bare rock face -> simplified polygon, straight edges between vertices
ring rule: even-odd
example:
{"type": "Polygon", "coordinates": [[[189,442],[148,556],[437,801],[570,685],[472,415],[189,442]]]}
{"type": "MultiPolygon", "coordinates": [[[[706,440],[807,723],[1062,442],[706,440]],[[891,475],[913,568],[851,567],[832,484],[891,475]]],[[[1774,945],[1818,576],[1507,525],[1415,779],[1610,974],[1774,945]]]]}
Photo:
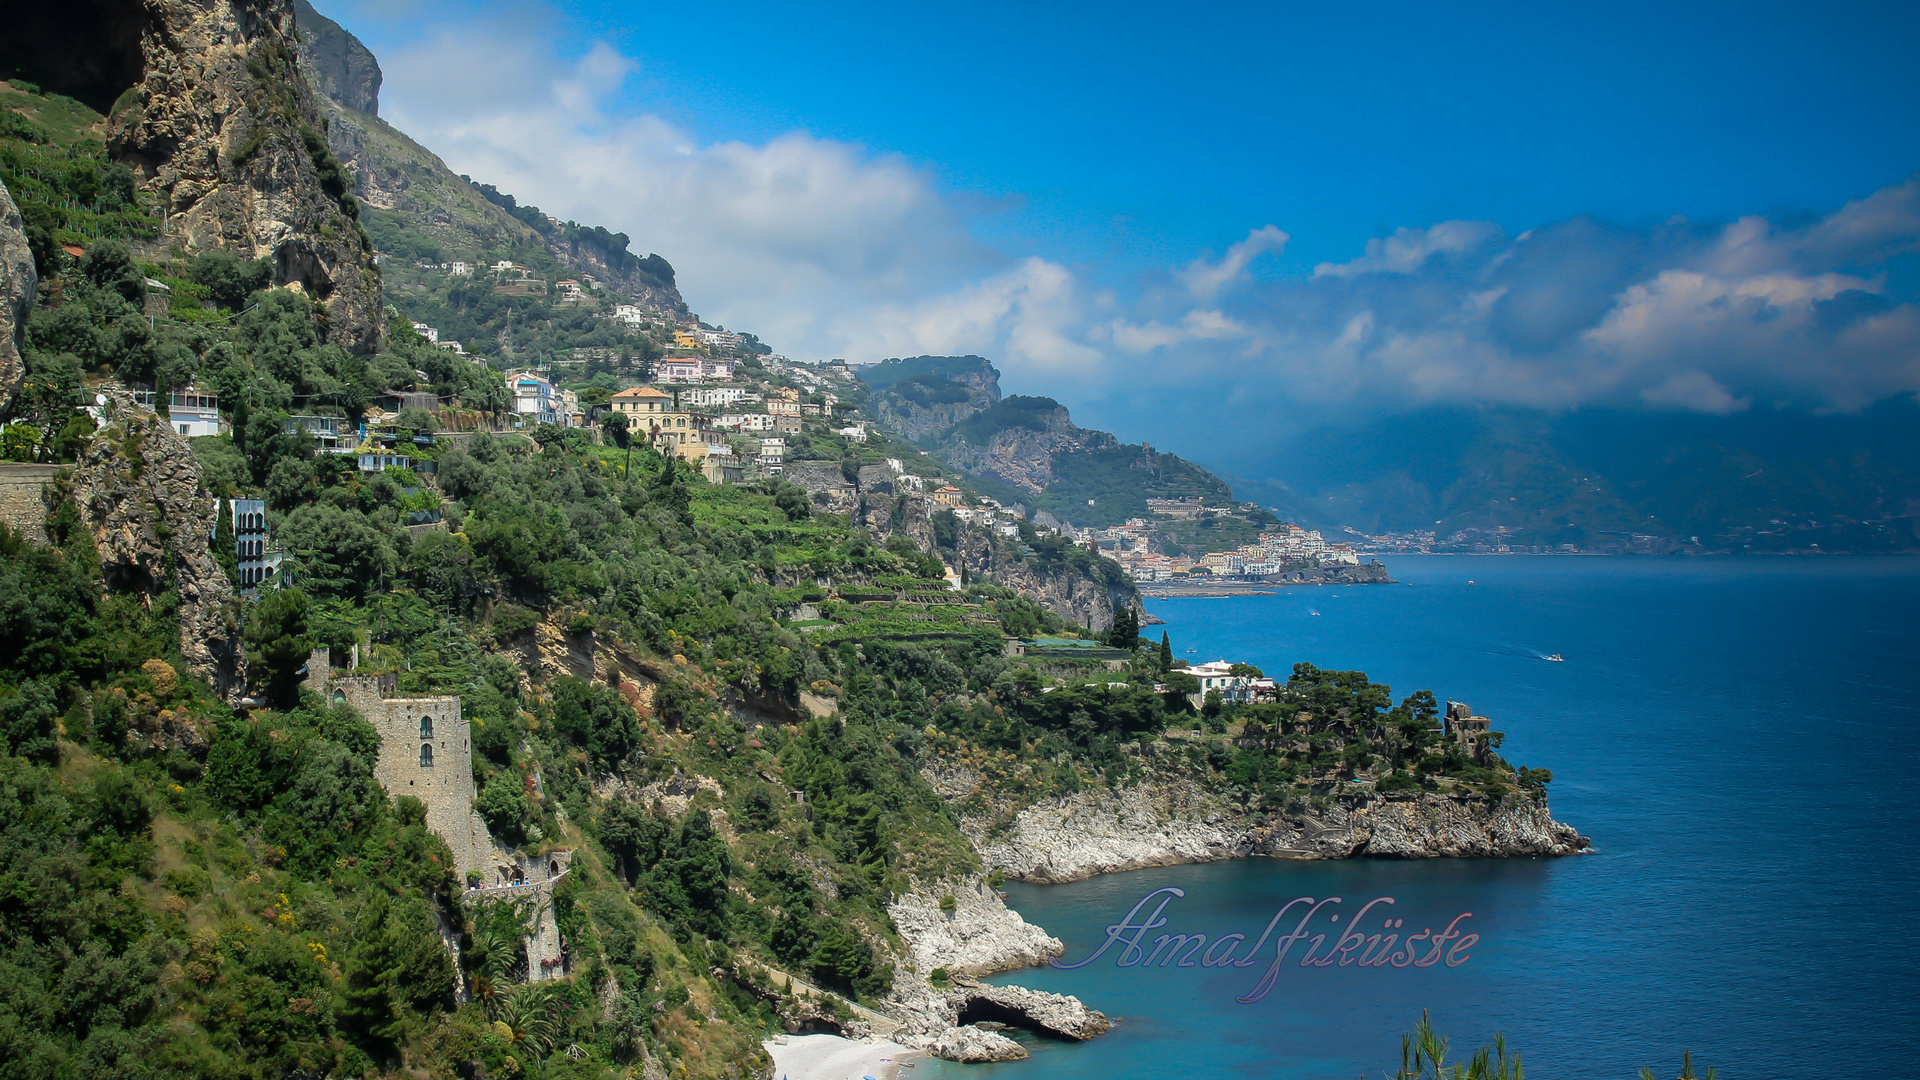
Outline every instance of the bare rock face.
{"type": "Polygon", "coordinates": [[[319,12],[306,0],[294,0],[293,6],[298,28],[297,42],[301,65],[315,89],[330,99],[350,109],[377,116],[383,74],[373,53],[353,35],[319,12]]]}
{"type": "Polygon", "coordinates": [[[934,1055],[947,1060],[966,1063],[997,1062],[1023,1060],[1029,1056],[1026,1050],[1005,1035],[970,1025],[948,1028],[928,1048],[934,1055]]]}
{"type": "MultiPolygon", "coordinates": [[[[1188,777],[1156,776],[1143,783],[1115,791],[1082,792],[1018,808],[989,806],[984,816],[962,820],[985,863],[1021,880],[1049,883],[1081,880],[1098,874],[1150,867],[1252,857],[1315,859],[1370,857],[1396,858],[1558,856],[1584,851],[1591,843],[1570,826],[1554,820],[1544,800],[1510,798],[1497,804],[1483,797],[1425,793],[1409,797],[1385,797],[1370,793],[1342,798],[1320,814],[1252,813],[1188,777]],[[997,816],[1012,813],[1013,826],[990,837],[987,824],[997,816]]],[[[951,789],[964,780],[945,774],[938,781],[951,789]]]]}
{"type": "Polygon", "coordinates": [[[21,216],[5,184],[0,184],[0,414],[6,410],[24,383],[25,367],[22,355],[25,325],[35,298],[37,279],[33,257],[25,237],[21,216]]]}
{"type": "Polygon", "coordinates": [[[959,561],[966,566],[970,580],[985,581],[1011,589],[1040,604],[1074,624],[1097,631],[1110,629],[1118,609],[1140,606],[1135,586],[1117,572],[1115,581],[1100,580],[1063,566],[1050,569],[1019,559],[1017,541],[999,536],[976,524],[967,523],[958,530],[959,561]]]}
{"type": "Polygon", "coordinates": [[[965,440],[953,440],[942,448],[942,457],[954,467],[969,474],[991,476],[1037,496],[1054,482],[1054,455],[1106,450],[1119,445],[1117,438],[1109,433],[1077,428],[1065,406],[1057,406],[1046,413],[1043,428],[1013,427],[995,433],[981,445],[965,440]]]}
{"type": "Polygon", "coordinates": [[[1021,1027],[1058,1037],[1083,1041],[1104,1034],[1111,1029],[1111,1021],[1105,1014],[1087,1007],[1077,998],[1012,985],[996,986],[964,982],[952,992],[962,1024],[999,1023],[1021,1027]]]}
{"type": "Polygon", "coordinates": [[[219,249],[272,260],[278,284],[298,289],[325,308],[325,340],[361,354],[376,350],[383,334],[378,277],[345,172],[332,157],[318,100],[296,61],[293,11],[287,0],[119,0],[120,14],[139,30],[141,73],[109,118],[109,151],[130,166],[166,209],[164,245],[180,243],[189,251],[219,249]]]}
{"type": "Polygon", "coordinates": [[[938,885],[901,895],[887,910],[908,947],[917,970],[925,973],[941,967],[956,975],[975,975],[1044,964],[1063,950],[1062,943],[1006,906],[999,894],[978,877],[952,884],[950,894],[938,885]],[[941,911],[941,898],[933,892],[955,897],[954,912],[941,911]]]}
{"type": "Polygon", "coordinates": [[[217,501],[205,491],[201,470],[188,444],[162,418],[133,409],[130,399],[116,402],[117,418],[98,434],[62,482],[93,539],[107,583],[151,598],[171,587],[177,591],[181,650],[189,672],[222,692],[239,685],[238,613],[231,584],[208,550],[217,501]]]}

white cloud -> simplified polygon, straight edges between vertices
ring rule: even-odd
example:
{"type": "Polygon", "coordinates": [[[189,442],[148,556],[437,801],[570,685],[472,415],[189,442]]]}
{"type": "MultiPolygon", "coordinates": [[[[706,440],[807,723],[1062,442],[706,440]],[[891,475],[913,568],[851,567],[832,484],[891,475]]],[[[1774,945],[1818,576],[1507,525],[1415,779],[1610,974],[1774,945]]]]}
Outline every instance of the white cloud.
{"type": "Polygon", "coordinates": [[[1639,396],[1646,404],[1655,408],[1725,415],[1747,409],[1751,404],[1751,398],[1735,398],[1727,388],[1711,376],[1701,371],[1692,370],[1674,374],[1657,386],[1644,389],[1639,396]]]}
{"type": "MultiPolygon", "coordinates": [[[[863,314],[964,290],[1006,269],[1012,262],[970,238],[965,221],[922,168],[895,156],[870,154],[856,146],[795,131],[756,145],[737,141],[705,144],[657,115],[612,115],[605,102],[637,68],[633,61],[601,42],[572,62],[552,56],[544,36],[481,21],[442,31],[387,63],[386,112],[394,123],[440,153],[455,170],[482,178],[553,215],[626,231],[638,252],[657,251],[674,263],[684,296],[707,319],[751,329],[795,355],[835,355],[848,347],[843,328],[859,325],[863,314]]],[[[1044,307],[1035,294],[1010,309],[1014,316],[1044,307]]]]}
{"type": "Polygon", "coordinates": [[[1209,263],[1203,258],[1193,260],[1181,275],[1182,281],[1193,295],[1203,303],[1212,301],[1221,290],[1241,276],[1253,259],[1266,252],[1282,252],[1291,237],[1271,224],[1251,231],[1247,238],[1231,246],[1225,256],[1218,263],[1209,263]]]}
{"type": "MultiPolygon", "coordinates": [[[[710,320],[753,331],[787,354],[868,360],[920,353],[981,353],[1002,366],[1016,387],[1112,407],[1111,422],[1207,414],[1225,400],[1252,406],[1233,417],[1381,409],[1436,402],[1509,403],[1561,408],[1598,403],[1723,413],[1760,401],[1849,410],[1893,394],[1920,391],[1920,307],[1886,292],[1886,260],[1920,248],[1920,177],[1890,186],[1824,215],[1788,225],[1758,215],[1711,228],[1676,219],[1639,229],[1579,217],[1511,235],[1488,221],[1445,221],[1372,240],[1356,259],[1318,264],[1310,277],[1257,280],[1248,270],[1259,256],[1284,252],[1290,236],[1275,224],[1254,229],[1217,259],[1203,255],[1122,293],[1089,271],[1025,251],[996,251],[972,237],[974,200],[942,190],[925,166],[797,130],[762,142],[704,142],[666,118],[612,108],[637,65],[605,43],[565,60],[516,16],[513,25],[468,20],[387,63],[387,113],[453,164],[555,214],[624,231],[674,263],[687,301],[710,320]]],[[[1263,424],[1230,421],[1181,432],[1195,444],[1266,439],[1263,424]]]]}
{"type": "Polygon", "coordinates": [[[1490,223],[1469,221],[1447,221],[1426,229],[1400,228],[1387,238],[1376,238],[1368,241],[1365,255],[1345,263],[1321,263],[1313,270],[1316,276],[1350,277],[1372,273],[1414,274],[1422,270],[1433,257],[1468,254],[1485,247],[1500,238],[1500,229],[1490,223]]]}

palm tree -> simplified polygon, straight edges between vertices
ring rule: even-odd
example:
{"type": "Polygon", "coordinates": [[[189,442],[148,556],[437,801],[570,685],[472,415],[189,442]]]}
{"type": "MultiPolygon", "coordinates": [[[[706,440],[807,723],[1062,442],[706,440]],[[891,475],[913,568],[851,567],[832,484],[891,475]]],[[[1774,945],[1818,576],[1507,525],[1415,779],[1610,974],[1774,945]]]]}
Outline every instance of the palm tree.
{"type": "Polygon", "coordinates": [[[526,1045],[543,1055],[551,1051],[560,1028],[557,1015],[560,1001],[555,983],[523,985],[510,994],[496,996],[492,1012],[495,1024],[503,1028],[510,1043],[526,1045]]]}
{"type": "Polygon", "coordinates": [[[1422,1017],[1413,1034],[1403,1035],[1402,1064],[1392,1080],[1525,1080],[1519,1055],[1509,1057],[1502,1035],[1497,1035],[1493,1045],[1480,1047],[1466,1065],[1456,1064],[1449,1068],[1445,1061],[1449,1040],[1440,1036],[1433,1030],[1428,1013],[1423,1010],[1422,1017]]]}

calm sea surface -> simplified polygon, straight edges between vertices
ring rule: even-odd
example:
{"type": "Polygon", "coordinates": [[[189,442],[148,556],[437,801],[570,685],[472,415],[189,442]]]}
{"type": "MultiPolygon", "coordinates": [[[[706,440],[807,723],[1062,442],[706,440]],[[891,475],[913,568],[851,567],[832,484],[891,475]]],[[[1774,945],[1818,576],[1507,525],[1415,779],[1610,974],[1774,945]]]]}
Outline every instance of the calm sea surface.
{"type": "Polygon", "coordinates": [[[1007,886],[1012,906],[1066,942],[1068,962],[1086,957],[1141,896],[1166,885],[1187,891],[1166,908],[1167,932],[1257,936],[1287,899],[1343,896],[1346,913],[1381,895],[1396,901],[1372,913],[1438,930],[1462,913],[1480,939],[1458,968],[1303,969],[1290,961],[1265,999],[1241,1005],[1273,955],[1251,968],[1116,968],[1116,949],[1086,969],[1010,972],[1003,980],[1074,995],[1120,1019],[1113,1034],[1082,1044],[1023,1038],[1034,1058],[1001,1066],[922,1065],[922,1078],[1377,1077],[1397,1064],[1400,1037],[1426,1009],[1460,1054],[1502,1032],[1535,1078],[1630,1078],[1643,1063],[1673,1077],[1683,1047],[1730,1079],[1920,1075],[1920,933],[1916,933],[1916,811],[1920,811],[1920,559],[1674,559],[1404,556],[1387,560],[1399,586],[1289,589],[1270,597],[1149,602],[1184,658],[1246,660],[1283,679],[1292,662],[1366,671],[1401,696],[1420,687],[1470,704],[1505,733],[1508,760],[1552,769],[1554,814],[1594,838],[1593,854],[1563,859],[1300,863],[1259,860],[1130,872],[1063,886],[1007,886]]]}

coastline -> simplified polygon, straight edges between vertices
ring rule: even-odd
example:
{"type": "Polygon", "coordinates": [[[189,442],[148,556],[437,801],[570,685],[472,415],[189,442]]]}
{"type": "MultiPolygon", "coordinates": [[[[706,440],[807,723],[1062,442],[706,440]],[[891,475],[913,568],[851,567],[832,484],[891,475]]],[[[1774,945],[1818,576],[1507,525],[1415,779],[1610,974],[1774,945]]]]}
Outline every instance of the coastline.
{"type": "Polygon", "coordinates": [[[1286,587],[1333,585],[1338,586],[1396,584],[1389,575],[1385,566],[1376,559],[1365,564],[1293,570],[1255,577],[1197,581],[1191,579],[1135,583],[1140,597],[1153,599],[1216,598],[1255,595],[1273,595],[1276,589],[1286,587]]]}
{"type": "MultiPolygon", "coordinates": [[[[1305,860],[1372,858],[1398,859],[1565,856],[1589,850],[1592,840],[1553,817],[1546,801],[1513,797],[1496,804],[1484,797],[1435,792],[1389,797],[1370,792],[1333,796],[1331,803],[1311,813],[1252,811],[1187,778],[1159,776],[1125,789],[1081,792],[1019,806],[989,797],[981,813],[961,818],[985,865],[998,869],[1010,879],[1039,884],[1065,883],[1108,873],[1174,865],[1260,857],[1305,860]]],[[[935,786],[951,790],[970,778],[952,773],[940,777],[935,786]]]]}
{"type": "Polygon", "coordinates": [[[889,1040],[873,1039],[853,1039],[827,1034],[780,1036],[761,1043],[773,1061],[772,1076],[777,1080],[859,1080],[870,1075],[875,1080],[897,1080],[903,1073],[903,1065],[910,1065],[927,1056],[922,1052],[889,1040]]]}

